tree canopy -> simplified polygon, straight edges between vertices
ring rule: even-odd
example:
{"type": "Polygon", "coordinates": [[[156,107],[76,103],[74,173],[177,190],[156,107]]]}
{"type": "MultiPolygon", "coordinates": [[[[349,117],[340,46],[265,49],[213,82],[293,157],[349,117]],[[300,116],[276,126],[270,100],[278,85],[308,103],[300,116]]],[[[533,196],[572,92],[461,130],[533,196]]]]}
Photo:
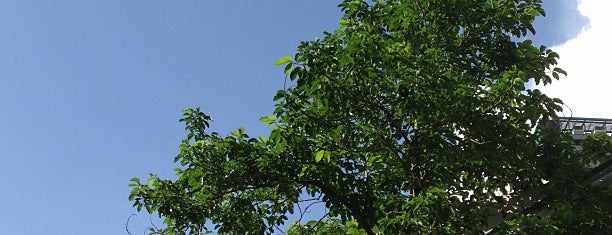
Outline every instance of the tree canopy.
{"type": "Polygon", "coordinates": [[[168,234],[197,234],[207,231],[241,234],[277,233],[284,224],[288,234],[448,234],[493,232],[514,233],[546,232],[557,233],[588,231],[599,234],[610,230],[611,212],[609,187],[593,188],[583,183],[589,163],[611,152],[612,141],[606,135],[588,139],[582,152],[574,150],[571,137],[546,126],[562,108],[562,102],[526,85],[530,81],[547,85],[566,73],[556,66],[559,55],[544,46],[536,46],[525,37],[535,32],[531,22],[545,13],[540,0],[439,0],[365,1],[345,0],[339,6],[344,14],[336,31],[325,33],[325,37],[300,43],[296,55],[281,58],[275,64],[283,66],[289,86],[275,94],[276,107],[273,115],[259,119],[272,128],[268,137],[251,138],[242,127],[225,136],[208,130],[211,118],[197,108],[185,110],[181,121],[185,123],[188,134],[179,147],[175,180],[160,179],[154,174],[148,180],[132,179],[130,199],[136,207],[164,217],[167,228],[154,232],[168,234]],[[287,221],[290,214],[303,215],[314,202],[325,208],[313,221],[287,221]]]}

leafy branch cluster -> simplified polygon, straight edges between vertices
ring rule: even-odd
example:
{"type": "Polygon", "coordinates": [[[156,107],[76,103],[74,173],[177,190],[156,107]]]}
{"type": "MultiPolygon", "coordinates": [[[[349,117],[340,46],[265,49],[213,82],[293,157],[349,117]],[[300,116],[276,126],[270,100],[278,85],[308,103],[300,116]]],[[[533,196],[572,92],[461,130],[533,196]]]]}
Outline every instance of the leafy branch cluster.
{"type": "Polygon", "coordinates": [[[587,163],[612,151],[601,144],[611,140],[606,136],[585,144],[584,151],[574,151],[570,137],[544,127],[547,120],[555,120],[562,102],[524,85],[530,81],[548,84],[566,73],[556,66],[559,55],[543,46],[537,47],[523,37],[535,32],[531,23],[544,12],[540,0],[498,0],[364,1],[346,0],[339,4],[344,13],[338,29],[321,39],[301,43],[295,56],[282,58],[275,63],[285,66],[285,73],[294,85],[279,91],[274,97],[276,108],[273,115],[259,119],[273,128],[269,136],[250,137],[242,127],[226,136],[208,132],[210,117],[197,109],[185,109],[183,118],[188,134],[179,147],[177,181],[163,180],[152,174],[146,183],[137,178],[132,179],[130,199],[135,207],[165,217],[166,234],[197,234],[213,230],[220,233],[255,234],[279,232],[290,214],[298,213],[301,217],[286,230],[290,234],[378,234],[439,234],[478,233],[491,229],[508,233],[529,233],[530,229],[559,233],[584,229],[603,232],[610,227],[601,221],[611,217],[608,203],[596,205],[611,195],[609,188],[595,189],[585,186],[581,180],[588,174],[587,163]],[[326,209],[320,220],[300,223],[305,211],[301,206],[321,203],[326,209]],[[537,200],[544,198],[538,210],[532,209],[537,200]],[[589,215],[586,211],[596,211],[599,218],[589,215]],[[576,203],[577,197],[586,203],[576,203]]]}

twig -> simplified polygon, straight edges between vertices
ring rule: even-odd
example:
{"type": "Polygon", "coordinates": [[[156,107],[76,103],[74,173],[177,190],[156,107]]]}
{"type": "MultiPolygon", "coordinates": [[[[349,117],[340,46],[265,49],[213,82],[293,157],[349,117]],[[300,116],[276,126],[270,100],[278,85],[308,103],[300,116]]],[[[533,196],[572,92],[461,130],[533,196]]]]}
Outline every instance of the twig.
{"type": "Polygon", "coordinates": [[[152,219],[151,213],[149,216],[149,221],[151,225],[152,225],[155,230],[159,230],[154,223],[153,224],[151,217],[152,219]]]}
{"type": "Polygon", "coordinates": [[[131,218],[131,217],[136,216],[138,215],[135,214],[131,214],[128,218],[125,225],[125,229],[128,234],[129,235],[131,235],[131,232],[129,230],[128,225],[129,227],[129,222],[131,218]]]}
{"type": "Polygon", "coordinates": [[[317,227],[319,223],[323,221],[323,219],[324,219],[329,216],[329,212],[328,212],[316,222],[305,234],[313,234],[310,232],[313,232],[316,227],[317,227]]]}

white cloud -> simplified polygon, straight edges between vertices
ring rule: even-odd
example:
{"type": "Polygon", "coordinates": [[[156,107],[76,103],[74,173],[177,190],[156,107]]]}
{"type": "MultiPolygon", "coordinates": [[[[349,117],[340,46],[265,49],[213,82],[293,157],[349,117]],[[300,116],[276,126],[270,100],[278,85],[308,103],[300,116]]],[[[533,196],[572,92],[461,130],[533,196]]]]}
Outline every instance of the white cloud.
{"type": "Polygon", "coordinates": [[[608,22],[612,22],[612,14],[610,10],[612,6],[612,1],[606,0],[581,0],[578,6],[578,10],[589,19],[589,23],[578,36],[560,45],[555,46],[551,48],[560,54],[559,66],[568,72],[568,76],[564,77],[550,85],[539,88],[550,96],[561,98],[564,102],[573,112],[572,114],[566,107],[564,112],[565,116],[585,117],[612,118],[612,74],[608,72],[612,66],[609,62],[612,61],[612,34],[608,22]]]}

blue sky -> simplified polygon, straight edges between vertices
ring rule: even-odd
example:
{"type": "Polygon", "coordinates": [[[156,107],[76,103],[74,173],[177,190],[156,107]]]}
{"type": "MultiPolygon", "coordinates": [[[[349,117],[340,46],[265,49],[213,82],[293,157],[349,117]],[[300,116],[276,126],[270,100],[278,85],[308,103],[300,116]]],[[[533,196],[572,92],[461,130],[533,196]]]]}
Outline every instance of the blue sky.
{"type": "MultiPolygon", "coordinates": [[[[293,54],[300,41],[312,39],[336,28],[341,13],[336,6],[341,1],[144,1],[40,1],[4,0],[0,12],[0,228],[3,234],[125,234],[124,225],[129,215],[135,212],[127,198],[130,189],[127,185],[131,177],[147,177],[150,172],[171,178],[177,147],[184,135],[183,126],[178,122],[183,108],[199,106],[214,118],[212,129],[223,134],[242,125],[253,135],[265,134],[268,130],[256,120],[270,114],[273,108],[272,96],[283,87],[283,68],[273,67],[273,62],[284,55],[293,54]]],[[[536,43],[560,44],[578,35],[589,21],[578,14],[576,2],[547,0],[549,17],[538,21],[536,43]],[[571,24],[562,22],[572,18],[571,24]]],[[[148,216],[141,214],[131,219],[130,228],[133,234],[141,234],[148,225],[148,216]]]]}

